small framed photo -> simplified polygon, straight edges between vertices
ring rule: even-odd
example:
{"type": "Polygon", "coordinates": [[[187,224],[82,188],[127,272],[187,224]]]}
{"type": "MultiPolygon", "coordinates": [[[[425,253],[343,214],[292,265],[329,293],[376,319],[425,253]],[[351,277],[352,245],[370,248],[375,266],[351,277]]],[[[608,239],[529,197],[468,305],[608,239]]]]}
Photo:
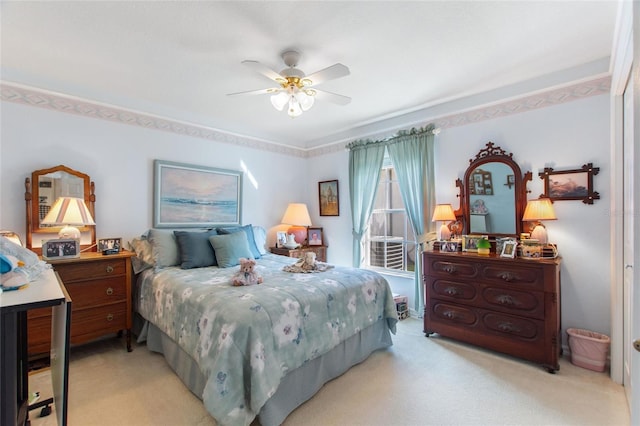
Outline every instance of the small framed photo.
{"type": "Polygon", "coordinates": [[[542,245],[536,241],[530,241],[524,241],[521,245],[520,252],[521,250],[521,257],[525,259],[538,259],[542,258],[542,245]]]}
{"type": "Polygon", "coordinates": [[[483,238],[487,238],[486,236],[480,235],[462,235],[462,251],[469,252],[477,252],[477,245],[479,240],[483,238]]]}
{"type": "Polygon", "coordinates": [[[112,254],[119,253],[121,249],[121,238],[106,238],[102,239],[98,239],[98,251],[104,254],[112,254]]]}
{"type": "Polygon", "coordinates": [[[440,251],[443,252],[458,252],[459,245],[459,241],[444,241],[440,243],[440,251]]]}
{"type": "Polygon", "coordinates": [[[517,241],[513,240],[507,240],[509,241],[504,241],[502,245],[502,249],[500,255],[501,257],[514,258],[515,258],[517,245],[517,241]]]}
{"type": "Polygon", "coordinates": [[[287,240],[287,235],[285,231],[277,231],[276,234],[276,247],[280,248],[284,246],[287,240]]]}
{"type": "Polygon", "coordinates": [[[318,227],[308,227],[308,245],[311,246],[322,246],[323,244],[323,240],[322,229],[324,228],[318,227]]]}
{"type": "Polygon", "coordinates": [[[43,259],[48,260],[71,258],[78,258],[80,255],[80,244],[78,239],[52,239],[44,242],[42,246],[42,255],[43,259]]]}

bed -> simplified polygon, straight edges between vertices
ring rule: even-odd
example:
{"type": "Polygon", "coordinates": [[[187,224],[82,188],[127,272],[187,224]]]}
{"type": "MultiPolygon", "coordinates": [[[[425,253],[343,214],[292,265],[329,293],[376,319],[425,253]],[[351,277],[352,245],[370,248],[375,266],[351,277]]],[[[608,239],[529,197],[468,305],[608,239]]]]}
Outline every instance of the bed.
{"type": "Polygon", "coordinates": [[[397,317],[393,296],[385,279],[374,271],[336,266],[322,272],[306,273],[285,272],[286,267],[295,263],[297,259],[267,253],[264,249],[264,228],[249,225],[226,230],[228,236],[218,237],[224,230],[189,233],[192,240],[199,239],[199,244],[186,245],[170,231],[150,230],[148,239],[141,239],[132,244],[140,264],[146,265],[136,278],[135,309],[141,321],[138,333],[140,341],[145,341],[150,350],[162,353],[170,366],[194,394],[198,396],[219,425],[250,425],[256,418],[264,426],[281,424],[289,413],[312,396],[328,381],[342,374],[352,366],[363,361],[373,352],[391,345],[391,333],[395,333],[397,317]],[[238,271],[234,258],[240,253],[256,259],[256,271],[264,278],[261,285],[235,287],[230,285],[232,275],[238,271]],[[201,252],[211,248],[215,258],[213,266],[194,258],[196,245],[201,252]],[[224,240],[222,247],[217,240],[224,240]]]}

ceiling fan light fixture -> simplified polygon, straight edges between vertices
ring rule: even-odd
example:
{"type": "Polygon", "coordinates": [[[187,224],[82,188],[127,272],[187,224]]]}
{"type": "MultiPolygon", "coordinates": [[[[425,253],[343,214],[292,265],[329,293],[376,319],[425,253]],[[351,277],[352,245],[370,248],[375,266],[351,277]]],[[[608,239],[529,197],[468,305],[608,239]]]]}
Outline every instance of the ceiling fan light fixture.
{"type": "Polygon", "coordinates": [[[295,94],[295,96],[300,106],[303,111],[307,111],[308,110],[313,106],[315,98],[313,96],[309,96],[308,94],[303,91],[300,91],[295,94]]]}
{"type": "Polygon", "coordinates": [[[282,111],[285,106],[289,100],[289,95],[285,92],[282,91],[277,94],[271,96],[271,102],[275,109],[279,110],[277,111],[282,111]]]}
{"type": "Polygon", "coordinates": [[[288,115],[292,118],[298,117],[302,114],[303,110],[299,102],[296,97],[292,93],[289,100],[289,104],[288,115]]]}

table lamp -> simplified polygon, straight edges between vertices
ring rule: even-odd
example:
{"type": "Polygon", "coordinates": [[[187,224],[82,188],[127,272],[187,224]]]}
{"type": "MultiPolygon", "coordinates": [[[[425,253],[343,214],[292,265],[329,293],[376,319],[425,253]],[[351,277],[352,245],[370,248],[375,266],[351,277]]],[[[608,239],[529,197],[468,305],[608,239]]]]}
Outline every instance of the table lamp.
{"type": "Polygon", "coordinates": [[[302,203],[290,203],[287,208],[282,220],[282,223],[290,225],[292,226],[287,230],[287,234],[293,234],[297,243],[303,244],[307,238],[307,227],[312,225],[306,204],[302,203]]]}
{"type": "Polygon", "coordinates": [[[439,233],[439,240],[449,240],[451,237],[451,233],[447,225],[447,221],[456,221],[457,219],[452,208],[451,204],[437,204],[435,207],[432,219],[433,222],[441,221],[443,222],[440,228],[439,233]]]}
{"type": "Polygon", "coordinates": [[[542,244],[547,244],[548,242],[547,231],[541,221],[544,220],[557,220],[550,198],[540,198],[538,199],[528,201],[523,217],[522,221],[537,221],[531,234],[531,238],[537,240],[542,244]]]}
{"type": "Polygon", "coordinates": [[[81,235],[80,231],[76,226],[96,225],[89,210],[82,198],[68,197],[59,197],[45,217],[41,222],[42,225],[51,225],[64,226],[59,233],[59,238],[63,238],[80,239],[81,235]]]}

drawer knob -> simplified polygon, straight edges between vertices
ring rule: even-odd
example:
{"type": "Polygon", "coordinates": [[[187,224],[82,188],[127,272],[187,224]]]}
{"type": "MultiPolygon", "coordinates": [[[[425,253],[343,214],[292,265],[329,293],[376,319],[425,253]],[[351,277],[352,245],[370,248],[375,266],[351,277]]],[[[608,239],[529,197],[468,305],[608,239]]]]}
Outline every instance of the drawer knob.
{"type": "Polygon", "coordinates": [[[113,321],[114,317],[113,314],[109,313],[106,318],[109,322],[113,321]]]}
{"type": "Polygon", "coordinates": [[[109,265],[106,268],[106,272],[108,273],[112,273],[114,270],[113,266],[109,265]]]}
{"type": "Polygon", "coordinates": [[[450,296],[454,296],[459,294],[459,290],[454,287],[449,287],[444,290],[445,294],[449,295],[450,296]]]}
{"type": "Polygon", "coordinates": [[[446,272],[450,274],[452,274],[456,272],[456,269],[454,265],[448,264],[442,268],[444,272],[446,272]]]}
{"type": "Polygon", "coordinates": [[[497,297],[498,304],[499,303],[503,305],[514,305],[514,300],[512,296],[508,295],[501,295],[497,297]]]}
{"type": "Polygon", "coordinates": [[[113,294],[113,288],[110,287],[106,289],[106,294],[110,296],[111,295],[113,294]]]}
{"type": "Polygon", "coordinates": [[[501,279],[507,282],[510,282],[514,280],[515,276],[510,272],[502,272],[499,276],[501,279]]]}
{"type": "Polygon", "coordinates": [[[504,323],[501,323],[498,327],[501,331],[506,332],[515,332],[519,331],[512,323],[508,322],[504,323]]]}
{"type": "Polygon", "coordinates": [[[454,319],[455,317],[455,313],[451,311],[447,311],[443,313],[443,316],[449,319],[454,319]]]}

